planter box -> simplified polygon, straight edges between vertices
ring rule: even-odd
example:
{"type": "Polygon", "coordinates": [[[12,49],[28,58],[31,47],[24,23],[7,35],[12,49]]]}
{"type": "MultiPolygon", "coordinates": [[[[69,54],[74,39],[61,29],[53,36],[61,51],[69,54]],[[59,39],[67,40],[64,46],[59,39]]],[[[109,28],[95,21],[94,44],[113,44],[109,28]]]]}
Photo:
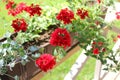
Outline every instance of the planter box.
{"type": "MultiPolygon", "coordinates": [[[[40,69],[37,67],[36,66],[34,61],[30,60],[30,62],[29,62],[24,66],[23,66],[19,63],[16,65],[15,66],[13,69],[13,71],[10,71],[10,70],[6,73],[9,74],[12,76],[18,75],[20,79],[21,80],[29,80],[33,77],[38,73],[40,72],[40,69]]],[[[36,44],[39,48],[44,47],[44,53],[52,53],[53,52],[53,48],[55,48],[49,44],[49,40],[50,36],[49,34],[56,28],[52,28],[54,29],[50,29],[49,31],[44,31],[44,33],[39,34],[41,35],[45,38],[41,39],[37,39],[36,41],[32,41],[24,43],[23,46],[26,48],[29,46],[36,44]],[[47,32],[47,36],[46,34],[47,32]]],[[[66,50],[67,52],[71,50],[73,48],[78,44],[78,41],[73,39],[73,37],[72,39],[72,43],[71,47],[67,48],[66,50]]],[[[13,79],[7,76],[3,75],[1,75],[2,80],[13,80],[13,79]]],[[[14,36],[17,36],[17,33],[13,34],[11,37],[12,39],[16,37],[14,36]]],[[[75,33],[73,34],[72,32],[71,36],[72,38],[74,35],[78,35],[75,33]]],[[[3,39],[1,39],[0,42],[4,41],[7,39],[5,38],[3,39]]]]}

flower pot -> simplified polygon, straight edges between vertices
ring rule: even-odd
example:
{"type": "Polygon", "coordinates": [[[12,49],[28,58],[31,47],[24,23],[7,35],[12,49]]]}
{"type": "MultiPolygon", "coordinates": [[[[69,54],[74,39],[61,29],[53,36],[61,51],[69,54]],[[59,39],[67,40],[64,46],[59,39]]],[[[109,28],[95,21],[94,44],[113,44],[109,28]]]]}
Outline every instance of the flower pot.
{"type": "MultiPolygon", "coordinates": [[[[12,70],[13,71],[9,70],[8,70],[7,74],[11,75],[12,76],[18,75],[16,76],[18,76],[20,80],[29,80],[33,77],[38,73],[41,71],[36,65],[34,61],[31,60],[24,66],[21,64],[20,63],[16,64],[12,70]]],[[[54,46],[51,46],[49,43],[49,41],[50,33],[46,36],[49,38],[44,37],[42,40],[38,38],[37,40],[24,43],[23,45],[26,49],[27,48],[32,45],[36,45],[40,48],[43,47],[44,49],[44,51],[42,52],[47,53],[52,53],[54,48],[54,46]]],[[[75,46],[78,44],[78,41],[73,39],[73,36],[78,35],[75,33],[71,33],[72,40],[72,44],[71,47],[67,48],[66,51],[70,51],[75,46]]],[[[2,80],[15,80],[5,75],[3,75],[1,76],[2,80]]],[[[45,37],[47,32],[51,32],[56,28],[51,27],[53,28],[48,30],[49,31],[44,31],[44,33],[40,34],[40,35],[44,36],[45,34],[45,37]]],[[[13,39],[18,34],[13,34],[11,38],[13,39]]],[[[4,38],[0,40],[1,42],[6,40],[4,39],[6,38],[4,38]]]]}

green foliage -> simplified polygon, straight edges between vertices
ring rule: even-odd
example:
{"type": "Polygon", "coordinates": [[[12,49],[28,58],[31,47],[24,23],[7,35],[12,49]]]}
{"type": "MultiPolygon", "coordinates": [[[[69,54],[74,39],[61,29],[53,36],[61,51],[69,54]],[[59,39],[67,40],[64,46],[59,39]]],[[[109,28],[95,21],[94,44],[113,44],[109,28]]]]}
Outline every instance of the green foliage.
{"type": "Polygon", "coordinates": [[[61,47],[56,47],[54,50],[53,55],[56,57],[57,61],[60,61],[66,54],[65,50],[61,47]]]}
{"type": "Polygon", "coordinates": [[[12,66],[13,68],[14,66],[17,62],[15,61],[19,58],[21,58],[25,56],[26,55],[26,51],[24,49],[22,45],[16,43],[18,42],[15,41],[10,39],[10,38],[6,38],[8,39],[2,43],[0,43],[0,63],[1,61],[0,65],[1,63],[0,71],[1,69],[1,74],[4,74],[4,70],[7,70],[7,67],[4,66],[9,66],[11,70],[12,66]]]}

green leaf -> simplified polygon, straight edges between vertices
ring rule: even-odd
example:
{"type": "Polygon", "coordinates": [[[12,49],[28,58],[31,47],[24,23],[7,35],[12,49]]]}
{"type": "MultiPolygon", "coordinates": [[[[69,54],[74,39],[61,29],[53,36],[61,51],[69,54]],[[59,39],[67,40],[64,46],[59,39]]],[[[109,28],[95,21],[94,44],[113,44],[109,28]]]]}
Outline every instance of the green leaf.
{"type": "Polygon", "coordinates": [[[26,60],[28,57],[28,55],[25,55],[21,58],[24,60],[26,60]]]}
{"type": "Polygon", "coordinates": [[[15,41],[11,41],[10,45],[11,44],[12,45],[16,45],[16,42],[15,41]]]}
{"type": "Polygon", "coordinates": [[[44,51],[44,48],[40,48],[39,51],[41,53],[45,52],[44,51]]]}
{"type": "Polygon", "coordinates": [[[4,48],[6,48],[10,46],[10,44],[6,42],[7,43],[3,43],[2,46],[4,48]]]}
{"type": "Polygon", "coordinates": [[[39,35],[34,35],[30,38],[34,39],[32,38],[37,38],[41,36],[39,35]]]}
{"type": "Polygon", "coordinates": [[[0,68],[2,68],[4,63],[4,60],[2,59],[0,59],[0,68]]]}
{"type": "Polygon", "coordinates": [[[36,58],[40,57],[40,53],[34,53],[36,54],[32,54],[32,57],[36,58]]]}
{"type": "Polygon", "coordinates": [[[108,70],[108,68],[104,68],[103,70],[108,70]]]}
{"type": "Polygon", "coordinates": [[[6,68],[6,66],[2,67],[0,70],[0,74],[3,75],[9,70],[6,68]]]}
{"type": "Polygon", "coordinates": [[[31,46],[27,49],[30,50],[32,52],[34,52],[40,49],[36,46],[31,46]]]}
{"type": "Polygon", "coordinates": [[[65,56],[63,54],[59,54],[59,59],[61,59],[65,56]]]}
{"type": "Polygon", "coordinates": [[[56,49],[54,49],[53,55],[56,56],[58,55],[58,53],[56,49]]]}
{"type": "Polygon", "coordinates": [[[19,48],[18,52],[20,56],[24,56],[26,54],[24,50],[22,49],[24,48],[19,48]]]}
{"type": "Polygon", "coordinates": [[[21,64],[24,66],[25,66],[27,62],[25,60],[21,60],[21,64]]]}
{"type": "Polygon", "coordinates": [[[3,36],[9,38],[10,38],[11,34],[10,32],[5,32],[7,33],[3,36]]]}

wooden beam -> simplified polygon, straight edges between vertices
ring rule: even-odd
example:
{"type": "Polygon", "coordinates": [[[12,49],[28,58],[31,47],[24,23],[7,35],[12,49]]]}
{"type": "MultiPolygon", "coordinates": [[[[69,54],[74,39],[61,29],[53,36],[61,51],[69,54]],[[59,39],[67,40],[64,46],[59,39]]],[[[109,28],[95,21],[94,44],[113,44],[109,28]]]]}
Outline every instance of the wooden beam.
{"type": "Polygon", "coordinates": [[[75,80],[77,76],[80,72],[85,64],[89,57],[84,54],[85,52],[85,50],[83,50],[79,57],[78,57],[76,61],[71,68],[71,69],[65,77],[64,80],[75,80]]]}
{"type": "Polygon", "coordinates": [[[117,33],[118,34],[120,34],[120,28],[118,28],[114,26],[114,28],[113,26],[111,30],[117,33]]]}
{"type": "MultiPolygon", "coordinates": [[[[114,78],[118,77],[118,73],[112,72],[110,72],[102,70],[102,69],[101,67],[101,71],[100,80],[109,80],[107,79],[112,80],[117,80],[114,78]]],[[[114,53],[112,54],[116,54],[117,52],[117,51],[120,47],[120,39],[117,40],[119,41],[117,41],[112,49],[114,53]]],[[[116,55],[116,59],[119,60],[120,58],[119,54],[117,55],[116,55]]],[[[107,60],[108,64],[111,63],[111,64],[113,63],[109,60],[107,60]]],[[[104,69],[104,65],[102,66],[104,69]]],[[[99,67],[99,66],[98,65],[98,67],[99,67]]]]}
{"type": "Polygon", "coordinates": [[[94,80],[100,80],[101,70],[102,65],[100,60],[96,60],[96,63],[94,76],[94,80]]]}

